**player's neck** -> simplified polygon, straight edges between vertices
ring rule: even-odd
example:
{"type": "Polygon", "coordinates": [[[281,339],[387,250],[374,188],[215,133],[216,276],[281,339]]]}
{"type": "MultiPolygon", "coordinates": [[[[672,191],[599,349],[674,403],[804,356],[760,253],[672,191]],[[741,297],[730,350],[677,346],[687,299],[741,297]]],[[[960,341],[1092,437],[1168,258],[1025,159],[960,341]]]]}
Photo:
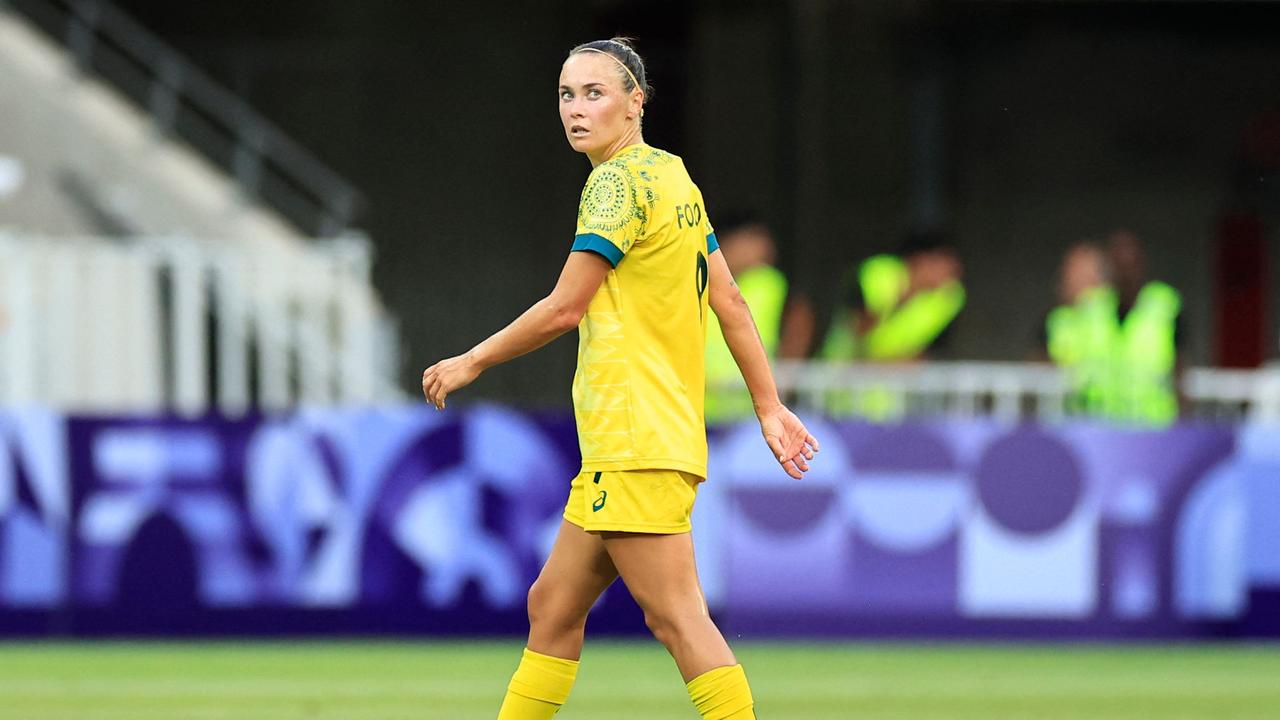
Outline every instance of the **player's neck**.
{"type": "Polygon", "coordinates": [[[625,134],[598,154],[588,154],[588,156],[593,168],[613,157],[626,148],[634,145],[643,143],[642,134],[638,126],[632,132],[625,134]]]}

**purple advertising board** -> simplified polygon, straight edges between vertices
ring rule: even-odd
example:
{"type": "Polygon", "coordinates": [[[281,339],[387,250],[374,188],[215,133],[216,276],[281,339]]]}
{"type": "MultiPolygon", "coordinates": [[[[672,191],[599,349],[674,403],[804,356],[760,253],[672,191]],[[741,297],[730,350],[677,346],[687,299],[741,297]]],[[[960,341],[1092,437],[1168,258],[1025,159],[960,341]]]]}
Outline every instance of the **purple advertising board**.
{"type": "MultiPolygon", "coordinates": [[[[148,417],[66,417],[37,409],[0,413],[0,631],[7,634],[210,633],[521,633],[526,592],[553,541],[569,485],[580,461],[570,415],[533,415],[494,405],[439,413],[416,407],[311,411],[243,419],[148,417]]],[[[943,637],[1171,637],[1280,635],[1280,427],[1184,424],[1164,431],[1137,431],[1092,424],[1012,425],[970,420],[885,425],[807,418],[824,447],[806,480],[797,482],[780,473],[754,425],[716,427],[710,432],[710,479],[701,487],[693,522],[700,574],[716,617],[733,634],[943,637]]],[[[644,632],[642,616],[618,582],[592,611],[592,632],[644,632]]]]}

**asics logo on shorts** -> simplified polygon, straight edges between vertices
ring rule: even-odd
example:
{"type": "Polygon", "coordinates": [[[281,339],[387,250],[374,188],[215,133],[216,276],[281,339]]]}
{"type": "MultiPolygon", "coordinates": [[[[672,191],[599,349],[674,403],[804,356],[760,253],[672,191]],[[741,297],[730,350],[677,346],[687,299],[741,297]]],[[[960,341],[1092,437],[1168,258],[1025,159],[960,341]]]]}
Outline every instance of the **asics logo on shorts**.
{"type": "Polygon", "coordinates": [[[592,504],[593,512],[598,512],[604,507],[607,497],[607,491],[601,490],[598,498],[592,504]]]}

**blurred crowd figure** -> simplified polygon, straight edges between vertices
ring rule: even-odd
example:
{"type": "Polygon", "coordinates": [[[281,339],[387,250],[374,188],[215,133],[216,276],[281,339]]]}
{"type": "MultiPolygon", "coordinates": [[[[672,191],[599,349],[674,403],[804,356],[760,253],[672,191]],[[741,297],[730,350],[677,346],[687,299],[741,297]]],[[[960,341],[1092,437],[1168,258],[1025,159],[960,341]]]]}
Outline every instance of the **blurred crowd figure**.
{"type": "MultiPolygon", "coordinates": [[[[941,340],[964,304],[963,265],[946,237],[938,232],[910,234],[897,254],[877,254],[850,268],[845,274],[838,303],[816,356],[830,362],[913,362],[924,358],[941,340]]],[[[815,314],[809,298],[791,289],[783,273],[776,266],[776,245],[767,226],[755,218],[744,216],[725,219],[717,225],[717,237],[725,259],[753,315],[770,358],[805,359],[814,343],[815,314]]],[[[729,421],[751,416],[752,404],[716,322],[707,323],[706,377],[707,381],[706,416],[709,422],[729,421]]],[[[886,420],[901,415],[903,399],[887,389],[874,387],[856,392],[837,392],[828,398],[827,410],[834,415],[886,420]]]]}
{"type": "Polygon", "coordinates": [[[921,359],[943,336],[965,304],[965,291],[962,284],[963,264],[945,236],[938,233],[919,233],[909,236],[899,254],[880,254],[870,257],[845,274],[838,306],[833,313],[831,324],[818,354],[822,360],[836,361],[909,362],[921,359]]]}
{"type": "MultiPolygon", "coordinates": [[[[769,358],[802,359],[811,356],[830,363],[910,363],[926,360],[942,347],[966,300],[963,263],[947,235],[936,231],[910,233],[895,253],[876,254],[853,265],[845,272],[827,330],[815,343],[815,313],[807,297],[796,292],[776,265],[777,246],[767,225],[751,216],[728,217],[716,228],[721,250],[752,312],[769,358]]],[[[1059,269],[1056,304],[1041,325],[1034,357],[1060,366],[1068,382],[1067,412],[1135,426],[1162,427],[1176,420],[1181,402],[1177,391],[1183,341],[1180,293],[1169,285],[1149,277],[1145,249],[1133,231],[1116,230],[1103,243],[1082,240],[1066,250],[1059,269]]],[[[716,322],[708,322],[706,418],[712,423],[751,417],[751,402],[716,322]]],[[[830,391],[824,403],[829,415],[885,421],[902,417],[907,407],[902,391],[864,383],[859,389],[830,391]]]]}
{"type": "Polygon", "coordinates": [[[1058,305],[1047,316],[1041,338],[1042,355],[1064,370],[1068,384],[1068,411],[1131,425],[1161,427],[1172,423],[1179,414],[1178,382],[1182,342],[1180,293],[1165,282],[1149,279],[1144,248],[1136,235],[1126,229],[1113,232],[1104,247],[1088,241],[1074,245],[1064,254],[1058,278],[1058,305]]]}
{"type": "MultiPolygon", "coordinates": [[[[922,360],[944,340],[951,325],[964,306],[963,265],[947,237],[939,232],[921,232],[908,235],[898,253],[872,255],[846,272],[827,333],[818,352],[818,358],[831,363],[865,362],[905,364],[922,360]]],[[[889,421],[902,417],[907,410],[905,393],[888,386],[873,384],[855,389],[830,391],[825,400],[826,411],[836,417],[859,417],[875,421],[889,421]]]]}

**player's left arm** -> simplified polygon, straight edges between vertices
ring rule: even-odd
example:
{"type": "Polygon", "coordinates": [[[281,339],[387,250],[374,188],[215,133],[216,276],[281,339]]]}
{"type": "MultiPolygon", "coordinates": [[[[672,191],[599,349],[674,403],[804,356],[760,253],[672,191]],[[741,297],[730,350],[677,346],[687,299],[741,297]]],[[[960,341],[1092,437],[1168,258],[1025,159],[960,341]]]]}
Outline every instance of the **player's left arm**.
{"type": "Polygon", "coordinates": [[[443,410],[448,394],[474,381],[484,370],[539,348],[577,326],[586,311],[591,299],[604,281],[612,266],[604,257],[593,252],[571,252],[566,262],[555,287],[549,295],[533,305],[510,324],[463,354],[440,361],[425,370],[422,378],[423,396],[438,409],[443,410]]]}
{"type": "Polygon", "coordinates": [[[746,382],[765,441],[784,470],[793,478],[800,479],[809,468],[808,462],[819,449],[818,440],[807,431],[802,421],[781,402],[763,344],[749,308],[734,280],[721,252],[712,252],[708,260],[709,280],[709,302],[717,317],[725,341],[746,382]]]}

